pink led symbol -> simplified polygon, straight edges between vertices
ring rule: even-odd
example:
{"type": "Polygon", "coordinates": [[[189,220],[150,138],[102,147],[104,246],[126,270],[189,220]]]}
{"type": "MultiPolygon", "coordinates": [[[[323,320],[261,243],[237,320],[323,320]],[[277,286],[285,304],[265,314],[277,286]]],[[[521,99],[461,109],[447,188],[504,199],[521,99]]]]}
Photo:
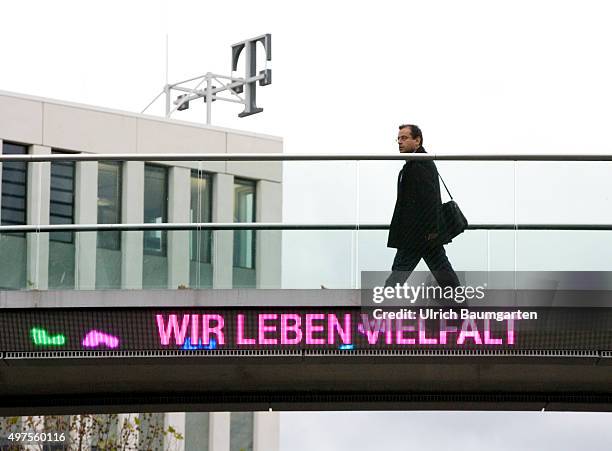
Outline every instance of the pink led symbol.
{"type": "Polygon", "coordinates": [[[101,344],[105,345],[109,348],[117,348],[119,344],[119,338],[96,330],[90,330],[85,336],[81,344],[85,347],[89,347],[93,348],[97,347],[101,344]]]}

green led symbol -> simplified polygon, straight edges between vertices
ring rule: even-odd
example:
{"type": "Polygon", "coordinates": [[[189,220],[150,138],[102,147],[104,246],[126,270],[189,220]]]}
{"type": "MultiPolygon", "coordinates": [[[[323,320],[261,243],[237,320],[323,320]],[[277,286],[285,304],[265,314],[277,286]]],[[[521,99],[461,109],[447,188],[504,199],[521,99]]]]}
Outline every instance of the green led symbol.
{"type": "Polygon", "coordinates": [[[63,334],[49,335],[45,329],[35,328],[31,328],[30,334],[35,345],[44,346],[64,346],[66,339],[63,334]]]}

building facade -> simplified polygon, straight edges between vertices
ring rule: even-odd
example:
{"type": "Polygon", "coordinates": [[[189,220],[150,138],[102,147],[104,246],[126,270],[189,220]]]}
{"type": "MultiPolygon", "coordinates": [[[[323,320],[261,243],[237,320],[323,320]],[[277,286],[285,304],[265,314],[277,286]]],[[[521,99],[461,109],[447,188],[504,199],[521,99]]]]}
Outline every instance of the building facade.
{"type": "MultiPolygon", "coordinates": [[[[62,161],[58,162],[6,162],[1,164],[0,221],[2,225],[223,222],[282,222],[282,166],[280,162],[164,162],[120,161],[86,162],[62,161]]],[[[58,290],[260,288],[279,288],[281,279],[281,235],[279,231],[147,231],[20,233],[0,233],[0,290],[58,290]]],[[[0,149],[3,154],[30,154],[81,153],[110,154],[283,152],[281,138],[69,103],[0,91],[0,149]]],[[[247,450],[272,451],[278,448],[278,417],[276,413],[180,413],[154,414],[147,422],[170,426],[186,436],[179,449],[221,451],[247,450]]],[[[58,307],[62,306],[59,290],[58,307]]]]}

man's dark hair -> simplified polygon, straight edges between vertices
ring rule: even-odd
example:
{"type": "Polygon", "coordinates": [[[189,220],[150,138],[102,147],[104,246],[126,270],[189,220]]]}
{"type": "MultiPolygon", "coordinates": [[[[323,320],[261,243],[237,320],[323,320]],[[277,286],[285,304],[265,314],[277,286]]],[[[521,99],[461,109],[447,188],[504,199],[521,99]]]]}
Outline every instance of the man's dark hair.
{"type": "Polygon", "coordinates": [[[410,128],[410,132],[413,139],[421,138],[420,139],[420,144],[422,147],[423,143],[423,137],[421,129],[416,125],[410,124],[403,124],[399,126],[399,130],[401,130],[405,128],[410,128]]]}

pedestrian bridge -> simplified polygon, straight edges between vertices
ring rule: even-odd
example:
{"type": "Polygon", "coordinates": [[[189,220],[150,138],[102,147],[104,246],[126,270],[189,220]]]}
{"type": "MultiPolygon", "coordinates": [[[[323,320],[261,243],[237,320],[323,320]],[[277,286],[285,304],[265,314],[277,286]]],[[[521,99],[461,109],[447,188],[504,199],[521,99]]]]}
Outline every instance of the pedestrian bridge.
{"type": "MultiPolygon", "coordinates": [[[[467,231],[445,248],[464,285],[477,273],[487,275],[486,302],[431,299],[385,304],[373,300],[368,275],[388,270],[394,253],[385,247],[386,223],[361,223],[364,206],[382,218],[389,211],[377,210],[382,202],[360,189],[359,166],[354,166],[355,214],[350,222],[320,223],[265,222],[252,213],[252,222],[186,222],[115,224],[17,224],[0,226],[0,246],[5,256],[0,263],[0,415],[78,414],[83,412],[158,411],[437,409],[612,411],[612,268],[608,256],[612,245],[609,173],[611,156],[444,156],[417,156],[442,160],[494,160],[498,167],[479,168],[480,162],[469,162],[470,178],[479,182],[453,191],[470,223],[467,231]],[[564,165],[557,175],[569,174],[576,165],[588,165],[589,177],[580,185],[572,178],[550,176],[549,181],[564,180],[564,185],[541,184],[543,163],[564,165]],[[498,271],[511,275],[513,283],[492,283],[498,271]],[[520,284],[521,274],[538,275],[536,284],[520,284]],[[96,245],[103,235],[107,248],[96,245]]],[[[73,155],[0,155],[0,161],[26,161],[30,166],[68,158],[87,165],[96,160],[178,161],[183,160],[367,160],[371,170],[378,159],[398,160],[409,156],[219,155],[73,155]]],[[[331,184],[324,192],[339,206],[344,199],[332,199],[338,186],[331,184]]],[[[284,187],[291,183],[291,167],[284,166],[284,187]]],[[[308,198],[296,199],[307,208],[308,198]]],[[[294,192],[310,192],[299,185],[294,192]]],[[[255,197],[252,185],[245,192],[255,197]]]]}
{"type": "Polygon", "coordinates": [[[125,411],[304,410],[385,409],[571,410],[612,411],[612,351],[609,345],[612,331],[607,313],[600,312],[597,320],[566,307],[539,309],[541,323],[523,326],[519,320],[513,322],[511,339],[507,322],[475,320],[470,327],[463,327],[460,320],[446,320],[443,329],[438,321],[403,321],[403,331],[385,329],[389,323],[364,322],[361,290],[292,290],[292,305],[287,305],[287,290],[232,289],[228,290],[160,290],[88,292],[3,292],[0,297],[4,310],[2,318],[1,415],[46,414],[125,411]],[[600,331],[584,327],[585,320],[600,331]],[[61,298],[63,307],[55,307],[61,298]]]}

